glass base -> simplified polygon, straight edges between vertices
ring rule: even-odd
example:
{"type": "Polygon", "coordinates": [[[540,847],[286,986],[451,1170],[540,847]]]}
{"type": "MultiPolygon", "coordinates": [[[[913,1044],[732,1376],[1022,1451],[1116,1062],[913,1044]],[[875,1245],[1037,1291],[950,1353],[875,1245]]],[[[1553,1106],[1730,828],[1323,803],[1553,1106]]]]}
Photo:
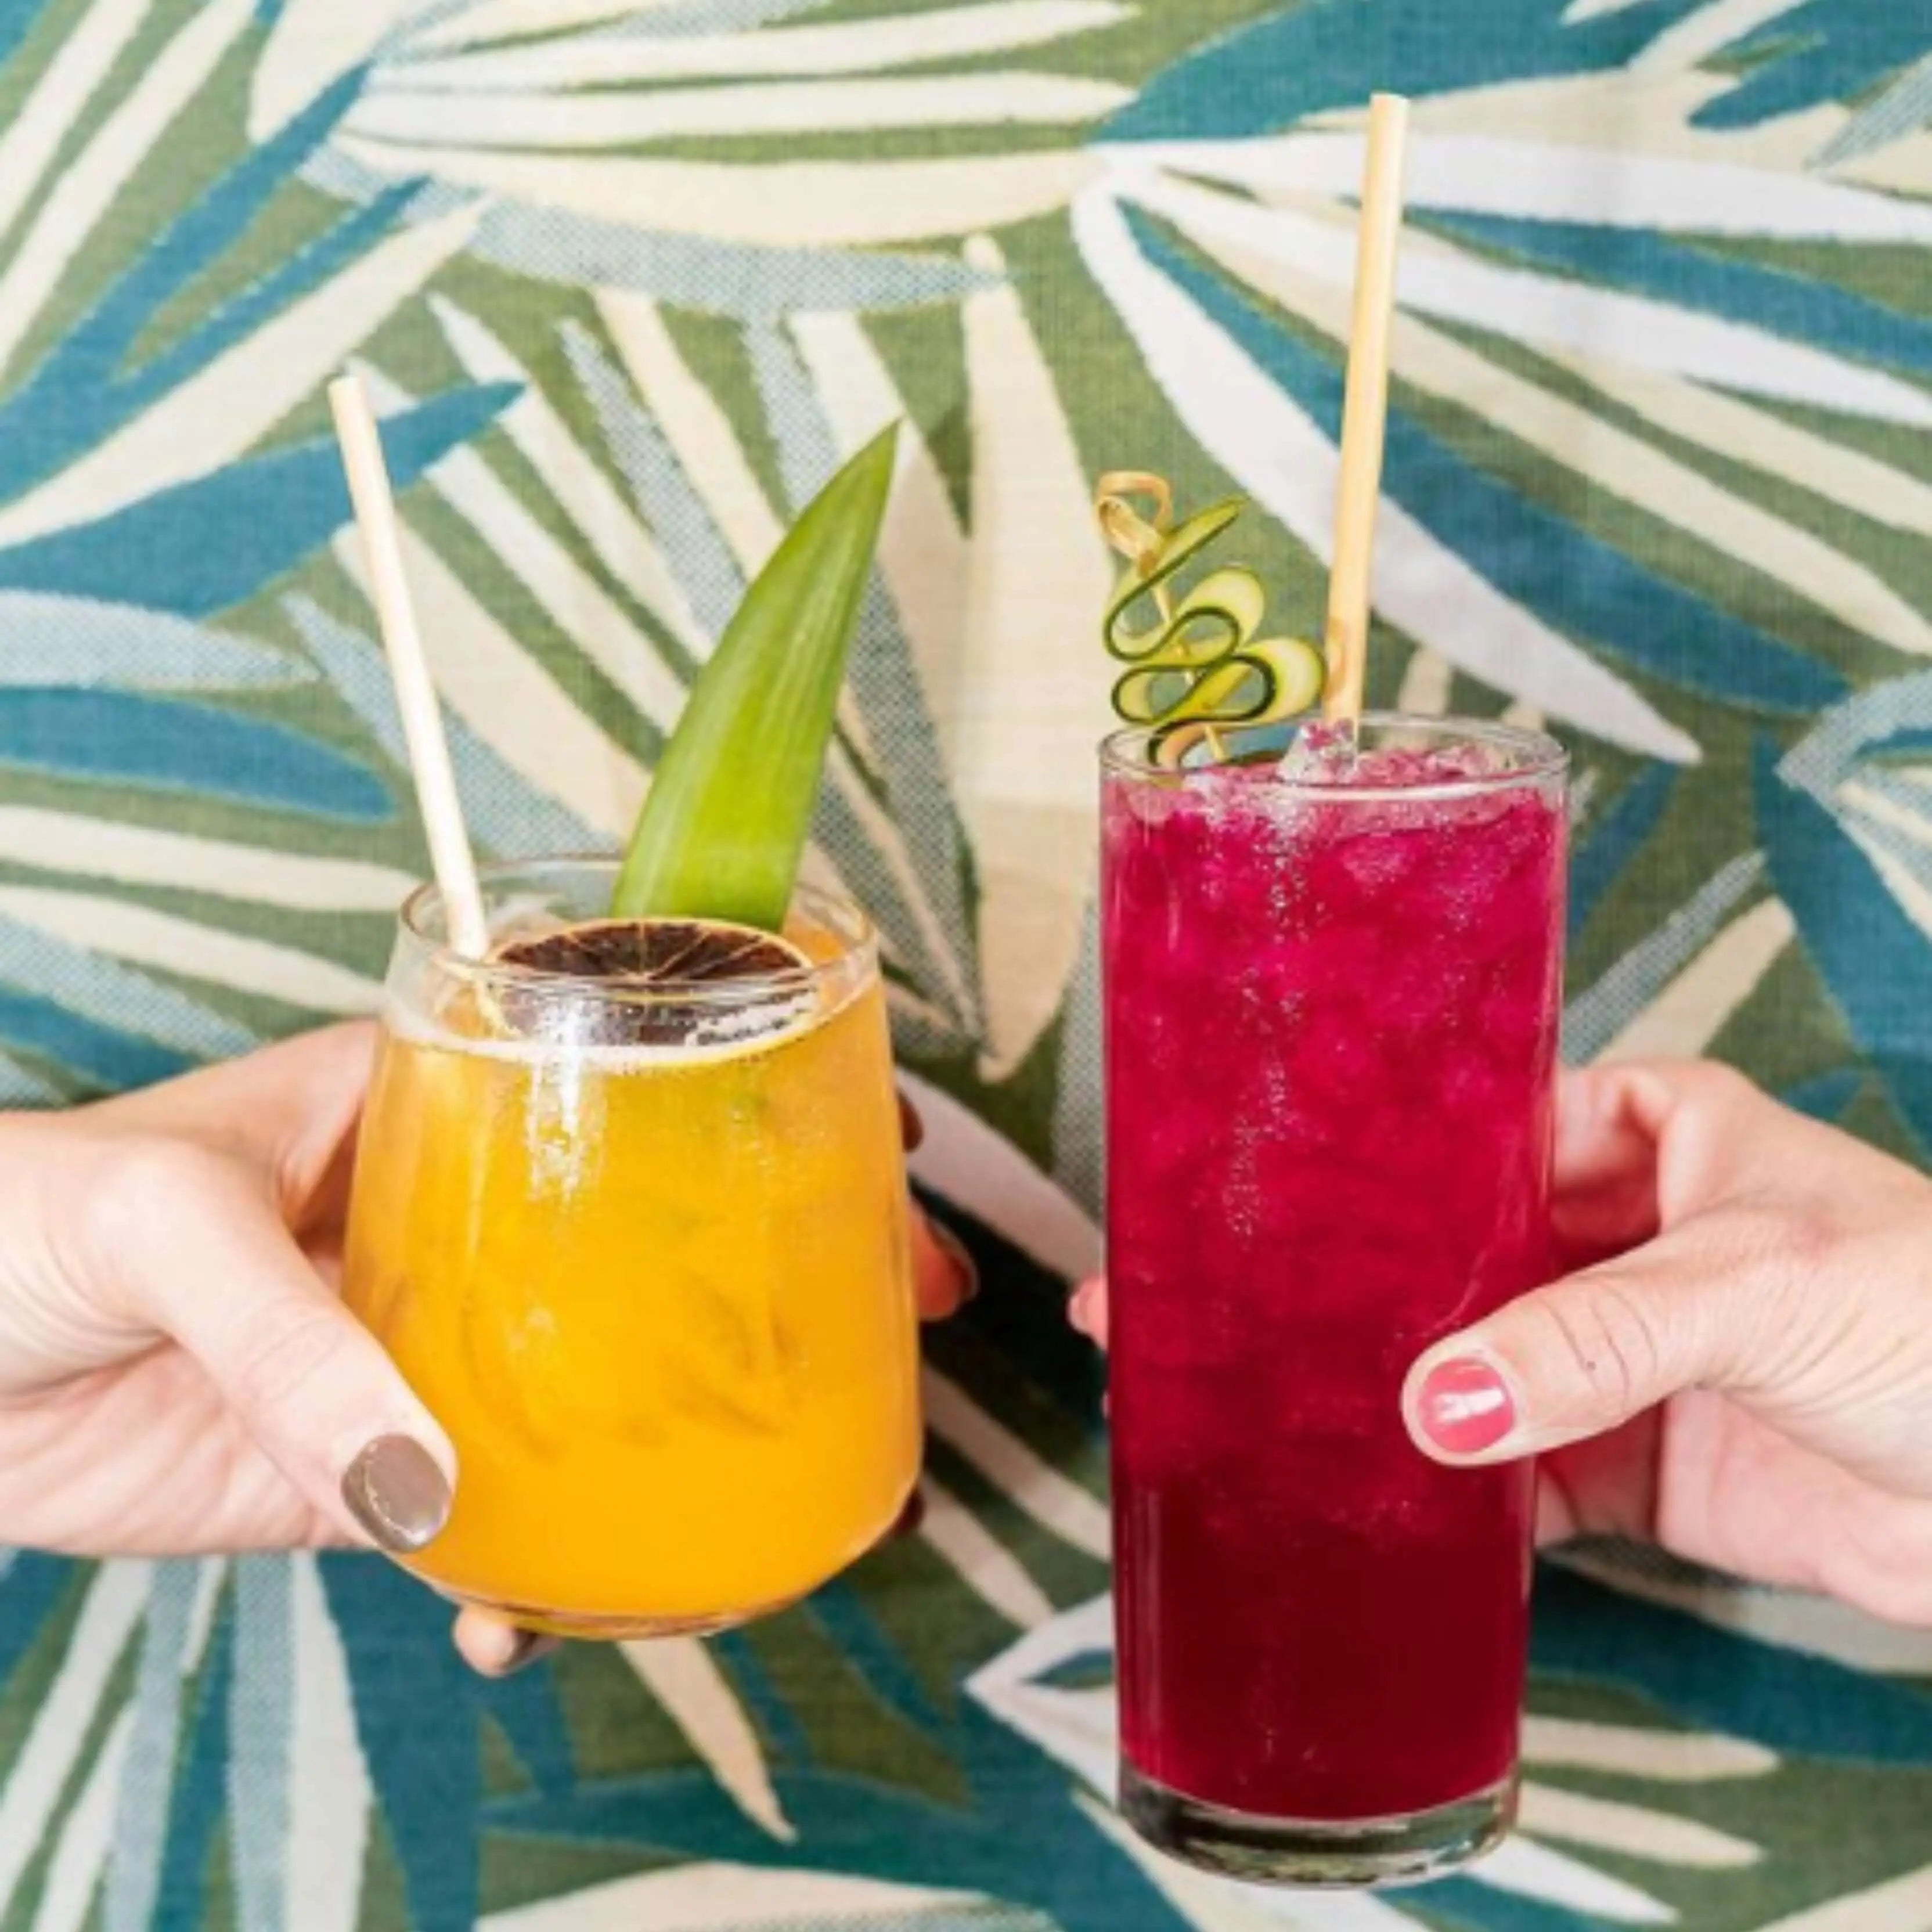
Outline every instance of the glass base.
{"type": "Polygon", "coordinates": [[[561,1638],[604,1642],[710,1635],[781,1612],[802,1599],[795,1596],[732,1612],[682,1617],[656,1617],[620,1613],[573,1612],[495,1600],[442,1588],[439,1593],[458,1606],[476,1609],[531,1631],[561,1638]]]}
{"type": "Polygon", "coordinates": [[[1514,1778],[1462,1801],[1417,1814],[1357,1820],[1306,1820],[1274,1817],[1235,1810],[1194,1799],[1156,1783],[1122,1760],[1119,1805],[1122,1814],[1141,1838],[1171,1857],[1221,1876],[1257,1884],[1334,1888],[1412,1884],[1444,1874],[1495,1849],[1514,1823],[1517,1793],[1514,1778]]]}

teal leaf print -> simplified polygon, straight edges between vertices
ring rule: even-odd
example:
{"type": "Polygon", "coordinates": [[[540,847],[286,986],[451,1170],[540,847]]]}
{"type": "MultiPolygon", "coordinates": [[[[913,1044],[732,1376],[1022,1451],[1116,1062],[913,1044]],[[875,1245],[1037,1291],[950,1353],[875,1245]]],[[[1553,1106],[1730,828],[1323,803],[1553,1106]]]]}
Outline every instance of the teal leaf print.
{"type": "MultiPolygon", "coordinates": [[[[446,706],[442,719],[470,830],[484,850],[500,857],[596,850],[602,843],[595,831],[563,803],[532,785],[446,706]]],[[[401,780],[410,770],[407,749],[386,658],[375,640],[330,616],[308,598],[296,595],[284,600],[284,608],[323,675],[368,729],[401,780]]]]}
{"type": "MultiPolygon", "coordinates": [[[[0,688],[92,688],[111,686],[155,690],[283,686],[302,681],[309,674],[298,661],[242,635],[202,626],[163,610],[112,601],[98,594],[115,586],[98,583],[92,592],[79,588],[88,581],[84,573],[61,580],[75,586],[74,595],[54,594],[37,587],[0,590],[0,688]]],[[[0,574],[8,554],[0,550],[0,574]]]]}
{"type": "Polygon", "coordinates": [[[632,291],[689,310],[749,322],[800,311],[886,312],[958,301],[994,278],[950,256],[880,251],[794,248],[721,241],[632,227],[584,214],[510,202],[491,208],[479,224],[473,248],[478,256],[518,274],[573,286],[589,284],[632,291]]]}
{"type": "Polygon", "coordinates": [[[824,10],[832,0],[670,0],[670,3],[626,21],[623,31],[642,37],[670,38],[745,32],[824,10]]]}
{"type": "Polygon", "coordinates": [[[207,1657],[192,1687],[192,1700],[184,1726],[184,1750],[176,1774],[155,1904],[154,1918],[161,1923],[195,1924],[205,1915],[211,1850],[222,1823],[229,1745],[228,1723],[234,1663],[234,1630],[232,1620],[222,1618],[210,1633],[207,1657]]]}
{"type": "Polygon", "coordinates": [[[1676,786],[1676,769],[1659,762],[1648,764],[1601,812],[1584,836],[1573,839],[1568,884],[1568,914],[1569,932],[1573,940],[1582,932],[1598,905],[1646,844],[1667,808],[1676,786]]]}
{"type": "Polygon", "coordinates": [[[367,823],[387,820],[394,808],[388,791],[365,766],[288,728],[199,704],[122,692],[38,688],[16,689],[0,706],[0,761],[87,782],[182,790],[320,817],[367,823]]]}
{"type": "Polygon", "coordinates": [[[291,1710],[297,1690],[291,1568],[286,1561],[276,1556],[246,1556],[232,1559],[235,1665],[230,1702],[226,1797],[238,1922],[253,1932],[282,1932],[290,1805],[291,1710]]]}
{"type": "Polygon", "coordinates": [[[1754,758],[1757,827],[1777,890],[1790,908],[1804,944],[1840,1008],[1853,1037],[1875,1064],[1922,1145],[1932,1149],[1932,958],[1924,934],[1903,910],[1865,853],[1816,797],[1781,772],[1775,746],[1760,740],[1754,758]]]}
{"type": "Polygon", "coordinates": [[[1695,10],[1700,0],[1640,0],[1612,14],[1570,24],[1565,0],[1492,0],[1459,8],[1452,21],[1436,0],[1311,0],[1244,26],[1192,52],[1152,80],[1136,100],[1103,124],[1102,138],[1115,141],[1232,140],[1274,131],[1324,110],[1356,108],[1378,88],[1420,95],[1602,70],[1623,64],[1662,28],[1695,10]]]}
{"type": "MultiPolygon", "coordinates": [[[[1846,693],[1842,676],[1690,593],[1468,462],[1396,407],[1388,421],[1384,494],[1515,601],[1563,632],[1587,638],[1600,652],[1662,680],[1735,704],[1796,714],[1814,711],[1846,693]]],[[[1338,431],[1342,401],[1342,374],[1162,234],[1150,220],[1130,210],[1126,219],[1144,256],[1181,289],[1318,422],[1338,431]]]]}
{"type": "Polygon", "coordinates": [[[1896,80],[1860,108],[1820,152],[1814,165],[1830,169],[1877,152],[1932,122],[1932,55],[1928,55],[1898,76],[1896,80]]]}
{"type": "MultiPolygon", "coordinates": [[[[170,1051],[170,1072],[178,1071],[185,1060],[233,1057],[260,1043],[250,1030],[141,970],[74,945],[11,917],[0,917],[0,986],[44,1002],[60,1001],[52,1012],[76,1023],[140,1035],[170,1051]]],[[[73,1058],[55,1047],[64,1032],[50,1022],[43,1040],[23,1036],[19,1014],[11,1013],[14,1043],[47,1051],[50,1058],[73,1058]]]]}
{"type": "Polygon", "coordinates": [[[1606,1921],[1596,1914],[1585,1915],[1538,1898],[1516,1896],[1484,1886],[1474,1880],[1450,1876],[1430,1886],[1426,1903],[1432,1916],[1455,1932],[1600,1932],[1606,1921]]]}
{"type": "Polygon", "coordinates": [[[356,1702],[358,1731],[374,1779],[385,1795],[386,1828],[403,1871],[412,1922],[419,1932],[470,1932],[475,1923],[478,1879],[475,1851],[481,1789],[476,1683],[449,1644],[448,1607],[392,1565],[366,1555],[329,1554],[318,1562],[332,1611],[342,1633],[356,1702]]]}
{"type": "Polygon", "coordinates": [[[1539,1574],[1533,1647],[1537,1666],[1556,1676],[1627,1685],[1677,1718],[1734,1738],[1753,1740],[1779,1752],[1824,1760],[1916,1766],[1932,1764],[1932,1696],[1912,1684],[1855,1670],[1825,1658],[1808,1656],[1753,1642],[1676,1610],[1639,1602],[1571,1572],[1546,1564],[1539,1574]]]}
{"type": "Polygon", "coordinates": [[[1837,1124],[1867,1078],[1862,1067],[1840,1067],[1795,1084],[1778,1096],[1784,1104],[1827,1124],[1837,1124]]]}
{"type": "MultiPolygon", "coordinates": [[[[212,615],[243,603],[291,571],[328,541],[347,519],[350,507],[339,454],[332,440],[321,439],[256,457],[145,497],[111,515],[0,550],[0,586],[39,590],[68,590],[189,616],[212,615]],[[211,530],[224,533],[219,544],[206,540],[211,530]]],[[[448,452],[482,433],[518,393],[508,385],[479,385],[453,391],[384,419],[382,435],[394,485],[400,492],[448,452]]]]}
{"type": "Polygon", "coordinates": [[[172,346],[130,368],[126,360],[139,339],[172,299],[235,244],[292,181],[359,92],[359,76],[350,75],[328,90],[274,141],[250,153],[221,176],[142,254],[51,348],[27,381],[0,406],[0,496],[15,495],[106,436],[379,240],[394,221],[400,200],[350,215],[210,316],[172,346]]]}
{"type": "Polygon", "coordinates": [[[1672,237],[1637,229],[1442,211],[1432,217],[1433,224],[1494,249],[1528,258],[1586,280],[1610,284],[1864,360],[1924,374],[1932,371],[1932,323],[1868,297],[1790,272],[1724,258],[1672,237]]]}
{"type": "Polygon", "coordinates": [[[58,1104],[61,1097],[58,1090],[12,1056],[0,1053],[0,1106],[21,1109],[38,1109],[58,1104]]]}
{"type": "MultiPolygon", "coordinates": [[[[958,969],[934,988],[968,1032],[978,1026],[979,990],[968,976],[975,950],[970,924],[971,870],[962,829],[946,788],[935,728],[898,613],[876,572],[868,591],[854,646],[848,686],[865,725],[869,761],[878,771],[884,806],[904,843],[925,901],[932,909],[958,969]]],[[[800,509],[840,459],[823,413],[790,340],[774,328],[748,330],[747,346],[766,416],[777,441],[792,511],[800,509]]]]}
{"type": "Polygon", "coordinates": [[[1567,1058],[1583,1064],[1595,1059],[1706,946],[1759,886],[1765,862],[1762,855],[1754,851],[1739,854],[1702,882],[1688,898],[1631,946],[1600,976],[1569,1001],[1563,1019],[1563,1047],[1567,1058]]]}
{"type": "Polygon", "coordinates": [[[160,1568],[148,1594],[130,1731],[114,1829],[114,1849],[105,1892],[105,1924],[116,1932],[151,1924],[160,1893],[170,1822],[176,1794],[183,1697],[194,1677],[193,1613],[205,1582],[202,1564],[183,1561],[160,1568]]]}
{"type": "Polygon", "coordinates": [[[45,9],[46,0],[5,0],[0,5],[0,63],[4,63],[17,49],[22,38],[45,9]]]}
{"type": "MultiPolygon", "coordinates": [[[[1318,610],[1362,95],[1376,84],[1420,96],[1378,658],[1388,698],[1555,723],[1590,796],[1579,828],[1572,1046],[1594,1050],[1682,1000],[1742,937],[1782,970],[1754,1001],[1736,968],[1708,1012],[1798,1104],[1858,1117],[1922,1079],[1932,717],[1890,656],[1932,644],[1910,544],[1932,536],[1927,327],[1910,279],[1931,242],[1911,8],[1847,0],[0,0],[0,805],[10,839],[0,929],[0,1101],[110,1090],[241,1048],[258,998],[375,970],[388,898],[422,868],[393,705],[361,605],[330,452],[316,441],[317,388],[346,359],[404,406],[386,422],[413,563],[451,650],[451,735],[478,842],[493,854],[609,845],[697,665],[800,486],[867,418],[909,420],[902,512],[877,600],[882,670],[856,691],[814,834],[884,932],[901,1049],[931,1129],[922,1174],[969,1205],[987,1292],[932,1342],[936,1438],[927,1526],[796,1614],[703,1651],[752,1778],[633,1658],[580,1651],[560,1666],[482,1688],[459,1679],[444,1612],[364,1558],[250,1559],[210,1608],[208,1648],[143,1701],[130,1604],[146,1604],[155,1655],[180,1586],[125,1565],[98,1572],[0,1552],[0,1732],[84,1605],[110,1594],[120,1669],[62,1722],[76,1774],[37,1800],[32,1849],[80,1843],[78,1798],[118,1768],[86,1741],[145,1722],[142,1792],[103,1888],[71,1860],[66,1924],[346,1932],[398,1915],[434,1928],[550,1913],[680,1924],[708,1868],[741,1862],[745,1932],[809,1917],[986,1932],[1159,1932],[1250,1907],[1156,1880],[1107,1813],[1111,1713],[1095,1652],[1106,1606],[1094,1481],[1099,1365],[1062,1316],[1062,1274],[1089,1265],[1100,1188],[1090,767],[1076,729],[1002,769],[973,707],[1082,703],[1079,614],[1102,592],[1082,479],[1114,460],[1246,490],[1248,529],[1293,621],[1318,610]],[[218,895],[203,954],[181,921],[152,974],[22,922],[85,898],[104,944],[183,895],[218,895]],[[1001,1664],[1084,1616],[1061,1666],[1001,1702],[1001,1664]],[[256,933],[306,960],[310,979],[279,981],[234,944],[256,933]],[[1034,1513],[1082,1504],[1075,1546],[1034,1513]]],[[[1547,1584],[1530,1744],[1541,1803],[1504,1858],[1467,1882],[1340,1909],[1378,1930],[1662,1922],[1744,1932],[1924,1862],[1911,1755],[1877,1669],[1922,1672],[1906,1638],[1832,1624],[1824,1640],[1879,1658],[1852,1727],[1879,1739],[1898,1817],[1842,1834],[1816,1884],[1777,1821],[1827,1815],[1857,1757],[1807,1748],[1850,1677],[1786,1673],[1792,1652],[1724,1634],[1692,1646],[1698,1708],[1727,1730],[1780,1726],[1787,1760],[1733,1736],[1682,1733],[1653,1654],[1695,1618],[1641,1620],[1547,1584]]],[[[0,1919],[50,1908],[38,1862],[14,1862],[19,1758],[0,1761],[0,1919]]]]}
{"type": "Polygon", "coordinates": [[[518,1675],[482,1684],[478,1693],[483,1710],[500,1725],[511,1748],[537,1790],[548,1795],[563,1795],[572,1789],[576,1774],[571,1736],[552,1671],[528,1669],[518,1675]]]}
{"type": "Polygon", "coordinates": [[[963,1811],[869,1779],[814,1769],[778,1772],[774,1780],[802,1848],[795,1852],[758,1831],[703,1775],[670,1772],[641,1778],[587,1782],[567,1801],[516,1798],[492,1801],[485,1809],[492,1824],[509,1832],[579,1834],[608,1844],[726,1858],[752,1866],[866,1870],[870,1876],[910,1885],[981,1894],[1035,1908],[1062,1932],[1184,1932],[1187,1922],[1126,1853],[1074,1804],[1056,1766],[982,1715],[967,1711],[951,1741],[972,1783],[974,1806],[963,1811]]]}
{"type": "MultiPolygon", "coordinates": [[[[200,1058],[125,1032],[110,1022],[98,1024],[58,1000],[14,991],[7,985],[4,964],[0,964],[0,1042],[71,1070],[93,1088],[108,1092],[154,1083],[188,1070],[200,1058]]],[[[4,952],[5,933],[0,930],[0,952],[4,952]]]]}
{"type": "Polygon", "coordinates": [[[1738,85],[1706,102],[1694,118],[1702,125],[1723,128],[1758,126],[1779,117],[1866,94],[1893,71],[1926,52],[1927,26],[1922,13],[1888,0],[1806,0],[1731,44],[1726,51],[1750,68],[1738,85]]]}
{"type": "Polygon", "coordinates": [[[744,592],[746,580],[712,518],[683,472],[657,422],[644,409],[598,343],[578,324],[568,322],[560,333],[572,373],[592,408],[604,443],[647,526],[657,534],[668,555],[676,559],[676,571],[694,615],[707,637],[721,636],[744,592]]]}

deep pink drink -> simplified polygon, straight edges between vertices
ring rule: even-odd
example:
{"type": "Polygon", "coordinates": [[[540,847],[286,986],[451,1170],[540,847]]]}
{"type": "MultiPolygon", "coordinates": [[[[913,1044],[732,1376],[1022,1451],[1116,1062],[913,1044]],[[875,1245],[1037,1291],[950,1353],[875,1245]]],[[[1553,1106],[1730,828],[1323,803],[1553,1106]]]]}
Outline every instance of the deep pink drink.
{"type": "Polygon", "coordinates": [[[1150,772],[1132,736],[1109,748],[1104,812],[1113,1464],[1124,1806],[1138,1828],[1164,1847],[1218,1868],[1294,1882],[1367,1882],[1438,1870],[1492,1843],[1510,1816],[1526,1637],[1532,1484],[1528,1471],[1448,1472],[1408,1442],[1398,1406],[1404,1376],[1423,1348],[1546,1276],[1548,1155],[1558,1012],[1564,835],[1561,750],[1534,734],[1371,719],[1352,778],[1284,783],[1274,759],[1173,777],[1150,772]]]}

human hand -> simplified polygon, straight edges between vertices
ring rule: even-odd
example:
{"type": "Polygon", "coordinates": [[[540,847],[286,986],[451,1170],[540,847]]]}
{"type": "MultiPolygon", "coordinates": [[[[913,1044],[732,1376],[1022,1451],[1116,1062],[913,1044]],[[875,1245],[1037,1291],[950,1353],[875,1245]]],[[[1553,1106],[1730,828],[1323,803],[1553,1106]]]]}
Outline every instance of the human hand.
{"type": "MultiPolygon", "coordinates": [[[[1576,1272],[1427,1351],[1408,1376],[1403,1403],[1409,1430],[1424,1451],[1449,1464],[1482,1465],[1539,1454],[1540,1539],[1607,1532],[1654,1541],[1680,1556],[1762,1582],[1822,1591],[1897,1622],[1932,1624],[1932,1184],[1904,1165],[1778,1106],[1728,1069],[1702,1065],[1606,1067],[1562,1076],[1553,1208],[1562,1257],[1576,1272]]],[[[1095,1280],[1076,1290],[1071,1318],[1105,1348],[1108,1322],[1105,1284],[1095,1280]]]]}
{"type": "Polygon", "coordinates": [[[1445,1462],[1484,1463],[1540,1454],[1545,1535],[1606,1532],[1652,1540],[1681,1556],[1764,1582],[1821,1591],[1898,1622],[1932,1624],[1932,1184],[1909,1166],[1778,1105],[1729,1070],[1702,1064],[1611,1066],[1565,1076],[1559,1109],[1555,1212],[1560,1246],[1575,1273],[1427,1352],[1408,1377],[1404,1408],[1418,1445],[1445,1462]]]}
{"type": "Polygon", "coordinates": [[[0,1538],[70,1552],[170,1555],[383,1540],[400,1550],[428,1540],[446,1514],[454,1461],[448,1440],[376,1343],[335,1298],[353,1135],[369,1066],[373,1034],[345,1026],[65,1115],[0,1117],[0,1538]]]}
{"type": "MultiPolygon", "coordinates": [[[[336,1028],[154,1088],[58,1116],[0,1116],[0,1540],[75,1553],[159,1555],[376,1543],[401,1554],[427,1544],[446,1520],[457,1468],[449,1442],[376,1343],[336,1298],[353,1144],[374,1036],[366,1025],[336,1028]]],[[[922,1220],[914,1243],[922,1312],[946,1314],[970,1292],[970,1263],[922,1220]]],[[[479,1669],[506,1669],[534,1654],[526,1634],[469,1612],[458,1622],[458,1645],[479,1669]]]]}

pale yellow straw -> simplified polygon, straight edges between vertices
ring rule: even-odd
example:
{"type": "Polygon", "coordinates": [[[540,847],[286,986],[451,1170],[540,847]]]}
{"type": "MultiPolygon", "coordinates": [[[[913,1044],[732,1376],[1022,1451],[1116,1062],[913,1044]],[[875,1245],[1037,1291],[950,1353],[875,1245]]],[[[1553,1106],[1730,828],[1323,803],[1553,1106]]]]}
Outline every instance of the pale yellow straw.
{"type": "Polygon", "coordinates": [[[448,944],[461,957],[481,959],[488,951],[488,936],[478,884],[435,692],[406,581],[394,500],[376,422],[363,384],[356,375],[346,374],[330,384],[328,393],[356,518],[364,549],[370,594],[388,658],[435,876],[444,905],[448,944]]]}
{"type": "Polygon", "coordinates": [[[1328,671],[1323,706],[1328,719],[1355,725],[1363,706],[1373,537],[1382,469],[1397,243],[1402,216],[1404,160],[1409,102],[1400,95],[1377,94],[1370,103],[1342,433],[1334,543],[1325,628],[1328,671]]]}

